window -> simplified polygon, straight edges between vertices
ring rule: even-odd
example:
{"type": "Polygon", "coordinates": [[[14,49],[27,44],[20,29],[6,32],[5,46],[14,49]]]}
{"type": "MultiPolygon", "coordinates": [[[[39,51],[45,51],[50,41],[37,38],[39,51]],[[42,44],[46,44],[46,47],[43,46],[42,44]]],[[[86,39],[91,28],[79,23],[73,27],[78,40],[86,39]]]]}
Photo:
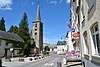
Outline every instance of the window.
{"type": "Polygon", "coordinates": [[[85,31],[84,34],[83,34],[86,47],[87,51],[87,54],[89,54],[89,46],[87,40],[87,31],[85,31]]]}
{"type": "Polygon", "coordinates": [[[83,5],[82,6],[82,11],[83,18],[84,20],[85,16],[83,5]]]}
{"type": "Polygon", "coordinates": [[[91,29],[91,31],[93,39],[95,50],[96,54],[99,54],[100,56],[100,49],[99,38],[100,40],[99,35],[98,24],[96,23],[91,29]]]}
{"type": "Polygon", "coordinates": [[[82,22],[82,29],[85,25],[85,18],[82,22]]]}
{"type": "Polygon", "coordinates": [[[87,0],[88,6],[89,6],[88,11],[88,20],[90,20],[94,13],[96,9],[96,2],[95,1],[97,0],[87,0]]]}
{"type": "Polygon", "coordinates": [[[75,2],[75,0],[72,1],[75,2]]]}
{"type": "Polygon", "coordinates": [[[37,27],[37,24],[35,24],[35,27],[37,27]]]}
{"type": "Polygon", "coordinates": [[[10,43],[6,42],[6,46],[8,46],[8,44],[10,43]]]}
{"type": "Polygon", "coordinates": [[[37,29],[34,30],[37,31],[37,29]]]}
{"type": "Polygon", "coordinates": [[[95,0],[87,0],[87,2],[90,9],[94,4],[95,0]]]}
{"type": "Polygon", "coordinates": [[[37,33],[34,34],[37,35],[37,33]]]}

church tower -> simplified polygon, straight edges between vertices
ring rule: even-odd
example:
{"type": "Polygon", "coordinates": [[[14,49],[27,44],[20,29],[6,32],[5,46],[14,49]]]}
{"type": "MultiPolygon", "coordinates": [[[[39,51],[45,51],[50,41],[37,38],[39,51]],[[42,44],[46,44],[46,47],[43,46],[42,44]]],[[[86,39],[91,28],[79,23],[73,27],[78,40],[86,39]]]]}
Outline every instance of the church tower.
{"type": "Polygon", "coordinates": [[[40,10],[40,6],[38,2],[37,12],[36,16],[36,20],[33,22],[32,33],[32,38],[34,39],[36,48],[36,53],[40,53],[43,49],[43,23],[41,21],[40,10]]]}

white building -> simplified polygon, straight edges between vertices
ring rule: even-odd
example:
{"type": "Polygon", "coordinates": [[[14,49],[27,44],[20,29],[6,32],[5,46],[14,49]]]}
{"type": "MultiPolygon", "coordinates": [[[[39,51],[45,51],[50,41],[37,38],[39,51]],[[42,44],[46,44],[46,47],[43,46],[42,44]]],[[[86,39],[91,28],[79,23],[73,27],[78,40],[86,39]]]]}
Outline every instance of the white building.
{"type": "Polygon", "coordinates": [[[72,32],[67,32],[66,39],[67,51],[70,51],[68,52],[74,51],[74,48],[72,40],[72,32]]]}
{"type": "Polygon", "coordinates": [[[80,31],[80,36],[81,52],[81,56],[83,64],[84,67],[100,67],[100,0],[71,0],[71,4],[76,6],[70,10],[75,11],[71,14],[74,14],[75,17],[73,18],[77,18],[80,26],[79,25],[80,31]],[[78,15],[78,19],[77,17],[78,15]]]}
{"type": "Polygon", "coordinates": [[[57,54],[65,54],[67,50],[67,48],[66,41],[58,41],[57,46],[57,54]]]}

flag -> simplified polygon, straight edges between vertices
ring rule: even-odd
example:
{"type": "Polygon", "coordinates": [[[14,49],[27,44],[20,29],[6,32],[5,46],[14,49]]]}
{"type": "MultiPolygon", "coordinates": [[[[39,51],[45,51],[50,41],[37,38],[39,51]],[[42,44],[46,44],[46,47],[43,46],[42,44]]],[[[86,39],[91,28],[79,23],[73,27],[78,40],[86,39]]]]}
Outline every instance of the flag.
{"type": "Polygon", "coordinates": [[[70,30],[73,32],[75,32],[75,29],[73,28],[70,30]]]}
{"type": "Polygon", "coordinates": [[[71,29],[71,24],[69,24],[67,23],[68,28],[71,29]]]}

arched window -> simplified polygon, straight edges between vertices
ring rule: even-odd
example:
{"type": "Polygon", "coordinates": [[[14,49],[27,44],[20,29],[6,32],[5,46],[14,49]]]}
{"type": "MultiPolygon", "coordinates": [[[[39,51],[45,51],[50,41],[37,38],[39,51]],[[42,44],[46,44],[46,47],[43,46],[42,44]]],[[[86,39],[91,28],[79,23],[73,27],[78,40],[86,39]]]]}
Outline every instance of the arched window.
{"type": "Polygon", "coordinates": [[[99,34],[98,23],[95,23],[91,28],[91,32],[94,44],[96,54],[100,54],[100,46],[99,41],[100,37],[99,39],[99,34]]]}
{"type": "Polygon", "coordinates": [[[85,31],[83,35],[84,37],[84,41],[86,46],[87,52],[88,55],[89,53],[89,47],[87,39],[88,39],[87,36],[87,31],[85,31]]]}

